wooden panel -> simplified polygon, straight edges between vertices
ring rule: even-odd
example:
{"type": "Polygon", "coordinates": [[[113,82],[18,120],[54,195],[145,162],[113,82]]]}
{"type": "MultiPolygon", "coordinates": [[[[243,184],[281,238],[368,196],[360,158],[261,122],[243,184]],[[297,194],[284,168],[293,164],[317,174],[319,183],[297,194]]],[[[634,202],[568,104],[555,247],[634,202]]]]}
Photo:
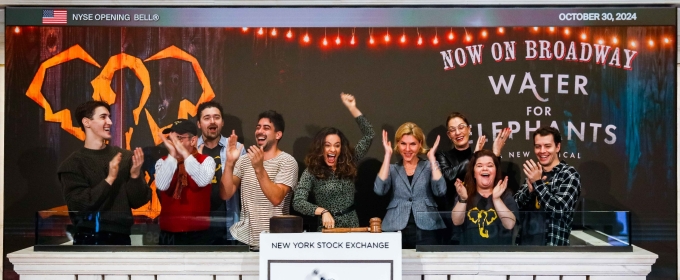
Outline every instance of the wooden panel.
{"type": "Polygon", "coordinates": [[[562,276],[562,280],[587,280],[587,276],[562,276]]]}
{"type": "Polygon", "coordinates": [[[240,280],[240,277],[237,275],[216,275],[215,278],[215,280],[240,280]]]}
{"type": "Polygon", "coordinates": [[[77,278],[79,280],[103,280],[103,275],[78,275],[77,278]]]}
{"type": "Polygon", "coordinates": [[[153,275],[131,275],[130,278],[130,280],[155,280],[155,276],[153,275]]]}
{"type": "Polygon", "coordinates": [[[20,276],[20,280],[76,280],[76,275],[42,275],[38,274],[28,275],[25,274],[20,276]]]}
{"type": "Polygon", "coordinates": [[[532,275],[511,275],[509,278],[509,280],[534,280],[534,276],[532,275]]]}
{"type": "Polygon", "coordinates": [[[425,275],[424,278],[424,280],[447,280],[448,276],[446,275],[425,275]]]}
{"type": "Polygon", "coordinates": [[[507,280],[507,276],[499,275],[451,275],[449,280],[507,280]]]}
{"type": "Polygon", "coordinates": [[[130,280],[130,276],[128,275],[104,275],[104,280],[130,280]]]}
{"type": "Polygon", "coordinates": [[[176,274],[172,275],[157,275],[157,280],[213,280],[213,275],[187,275],[176,274]]]}
{"type": "Polygon", "coordinates": [[[646,280],[646,276],[590,276],[590,280],[646,280]]]}

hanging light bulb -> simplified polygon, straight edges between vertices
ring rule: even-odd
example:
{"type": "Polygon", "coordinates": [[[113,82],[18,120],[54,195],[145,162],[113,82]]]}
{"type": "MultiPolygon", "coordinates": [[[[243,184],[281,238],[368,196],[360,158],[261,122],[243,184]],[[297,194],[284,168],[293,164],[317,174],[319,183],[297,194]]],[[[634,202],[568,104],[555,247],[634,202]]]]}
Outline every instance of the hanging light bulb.
{"type": "Polygon", "coordinates": [[[356,44],[355,43],[355,38],[353,34],[350,41],[351,46],[352,45],[356,44]]]}
{"type": "Polygon", "coordinates": [[[384,39],[386,43],[390,41],[391,37],[390,39],[390,36],[388,32],[384,37],[384,39]]]}
{"type": "Polygon", "coordinates": [[[432,41],[433,44],[436,45],[439,43],[439,40],[437,36],[435,36],[432,41]]]}
{"type": "Polygon", "coordinates": [[[244,32],[248,31],[249,28],[247,27],[242,27],[242,31],[244,32]]]}
{"type": "Polygon", "coordinates": [[[263,35],[264,33],[263,28],[261,28],[258,30],[258,34],[260,35],[263,35]]]}
{"type": "Polygon", "coordinates": [[[423,40],[421,36],[420,38],[419,36],[417,44],[420,45],[422,45],[423,44],[423,40]]]}
{"type": "Polygon", "coordinates": [[[401,43],[405,43],[406,41],[406,37],[404,33],[401,37],[400,41],[401,43]]]}
{"type": "Polygon", "coordinates": [[[486,30],[483,30],[481,34],[482,37],[484,38],[488,37],[486,36],[488,35],[486,30]]]}
{"type": "Polygon", "coordinates": [[[340,45],[341,41],[339,34],[338,36],[337,36],[335,41],[336,45],[340,45]]]}
{"type": "Polygon", "coordinates": [[[304,38],[303,39],[304,42],[308,43],[310,42],[310,38],[308,34],[305,34],[304,38]]]}
{"type": "Polygon", "coordinates": [[[499,27],[498,29],[498,33],[503,34],[504,32],[504,28],[503,27],[499,27]]]}
{"type": "Polygon", "coordinates": [[[455,39],[454,38],[454,34],[451,30],[448,35],[448,39],[451,40],[455,39]]]}
{"type": "Polygon", "coordinates": [[[369,42],[370,44],[374,44],[375,42],[374,38],[372,36],[371,34],[369,42]]]}
{"type": "Polygon", "coordinates": [[[292,38],[293,36],[292,30],[289,29],[289,30],[286,35],[287,38],[292,38]]]}

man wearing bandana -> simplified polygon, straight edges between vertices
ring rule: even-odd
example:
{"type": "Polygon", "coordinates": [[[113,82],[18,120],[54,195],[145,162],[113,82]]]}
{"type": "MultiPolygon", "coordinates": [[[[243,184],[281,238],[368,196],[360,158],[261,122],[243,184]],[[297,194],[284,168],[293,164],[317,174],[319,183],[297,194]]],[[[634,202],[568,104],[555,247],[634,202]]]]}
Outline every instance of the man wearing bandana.
{"type": "Polygon", "coordinates": [[[161,231],[158,245],[207,245],[211,243],[210,224],[210,201],[212,184],[211,183],[215,170],[215,161],[205,155],[199,153],[196,147],[198,128],[194,122],[184,119],[178,119],[168,128],[162,131],[161,137],[168,152],[168,156],[163,157],[157,161],[155,179],[162,208],[159,221],[161,231]]]}

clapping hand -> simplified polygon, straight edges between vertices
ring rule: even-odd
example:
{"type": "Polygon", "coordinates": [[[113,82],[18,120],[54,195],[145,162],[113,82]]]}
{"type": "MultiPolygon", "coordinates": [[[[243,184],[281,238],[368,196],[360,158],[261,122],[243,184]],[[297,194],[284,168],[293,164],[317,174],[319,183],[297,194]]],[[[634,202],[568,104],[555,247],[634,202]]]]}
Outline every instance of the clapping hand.
{"type": "Polygon", "coordinates": [[[434,144],[428,152],[427,155],[429,161],[434,164],[434,163],[438,162],[436,160],[435,154],[440,140],[440,136],[437,136],[436,140],[434,144]]]}
{"type": "Polygon", "coordinates": [[[226,154],[227,158],[226,161],[231,164],[233,164],[237,161],[240,156],[242,152],[243,146],[237,147],[237,142],[238,138],[236,134],[235,135],[235,130],[232,130],[232,134],[229,136],[226,154]]]}
{"type": "Polygon", "coordinates": [[[133,151],[132,162],[132,166],[130,170],[130,176],[133,180],[134,179],[138,178],[141,172],[141,168],[143,164],[144,160],[144,154],[142,149],[138,147],[133,151]]]}
{"type": "Polygon", "coordinates": [[[485,145],[486,141],[486,136],[484,135],[479,136],[479,137],[475,146],[475,148],[474,152],[476,152],[482,150],[484,145],[485,145]]]}
{"type": "Polygon", "coordinates": [[[388,140],[389,138],[387,131],[383,130],[383,133],[382,142],[385,152],[385,156],[386,158],[391,157],[393,149],[391,145],[391,142],[388,140]]]}
{"type": "Polygon", "coordinates": [[[456,179],[455,184],[456,191],[458,195],[461,200],[467,200],[468,196],[467,190],[464,184],[460,179],[456,179]]]}
{"type": "Polygon", "coordinates": [[[498,134],[493,144],[493,152],[496,156],[500,156],[501,155],[501,151],[503,147],[511,132],[512,131],[508,128],[503,128],[498,134]]]}
{"type": "Polygon", "coordinates": [[[507,188],[508,177],[506,176],[504,179],[500,180],[494,188],[493,191],[492,196],[493,194],[493,199],[500,199],[502,195],[505,191],[507,188]]]}

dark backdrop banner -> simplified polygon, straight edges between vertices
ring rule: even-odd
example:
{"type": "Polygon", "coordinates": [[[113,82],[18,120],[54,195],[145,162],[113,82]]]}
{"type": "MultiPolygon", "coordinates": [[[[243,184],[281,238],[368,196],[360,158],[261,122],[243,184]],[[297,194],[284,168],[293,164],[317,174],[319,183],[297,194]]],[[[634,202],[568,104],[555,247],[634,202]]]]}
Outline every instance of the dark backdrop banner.
{"type": "MultiPolygon", "coordinates": [[[[195,116],[197,104],[209,100],[220,102],[226,110],[224,135],[235,129],[240,141],[251,146],[258,113],[273,108],[284,115],[287,126],[280,147],[295,157],[301,168],[312,136],[323,126],[338,126],[354,144],[361,136],[353,119],[339,100],[340,91],[355,94],[358,106],[378,132],[384,128],[393,136],[397,126],[409,120],[424,128],[430,147],[438,134],[443,139],[440,149],[451,149],[444,123],[450,111],[464,112],[472,123],[472,141],[482,134],[491,140],[501,128],[510,127],[513,132],[503,151],[503,172],[509,176],[514,191],[523,179],[520,165],[533,155],[531,132],[546,124],[558,128],[564,136],[560,156],[582,174],[582,211],[631,211],[631,242],[661,255],[651,274],[659,279],[676,276],[676,25],[619,26],[533,26],[478,27],[294,27],[261,28],[68,26],[6,26],[6,45],[5,254],[31,245],[35,212],[65,205],[55,171],[60,162],[83,144],[84,135],[73,116],[74,107],[88,100],[104,100],[112,104],[112,144],[126,148],[144,147],[146,154],[145,168],[152,187],[155,161],[162,153],[156,133],[176,119],[195,116]]],[[[379,132],[367,157],[361,162],[357,186],[357,207],[363,225],[373,216],[384,216],[388,198],[375,196],[371,189],[383,154],[379,132]]],[[[156,199],[139,211],[158,208],[156,199]]]]}

